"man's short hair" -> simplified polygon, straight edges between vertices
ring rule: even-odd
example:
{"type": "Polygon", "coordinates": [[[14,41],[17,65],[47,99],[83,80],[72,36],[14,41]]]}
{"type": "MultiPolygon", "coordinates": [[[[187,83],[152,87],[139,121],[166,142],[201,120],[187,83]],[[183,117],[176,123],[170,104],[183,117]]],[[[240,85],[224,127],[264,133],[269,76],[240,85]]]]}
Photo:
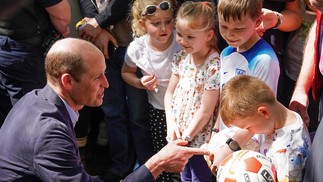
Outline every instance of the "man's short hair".
{"type": "Polygon", "coordinates": [[[87,41],[79,39],[73,38],[66,38],[56,42],[49,51],[45,59],[45,67],[47,79],[54,83],[58,82],[62,74],[67,73],[71,75],[76,81],[80,81],[81,75],[87,72],[84,62],[84,55],[89,51],[93,49],[97,49],[93,44],[87,41]]]}

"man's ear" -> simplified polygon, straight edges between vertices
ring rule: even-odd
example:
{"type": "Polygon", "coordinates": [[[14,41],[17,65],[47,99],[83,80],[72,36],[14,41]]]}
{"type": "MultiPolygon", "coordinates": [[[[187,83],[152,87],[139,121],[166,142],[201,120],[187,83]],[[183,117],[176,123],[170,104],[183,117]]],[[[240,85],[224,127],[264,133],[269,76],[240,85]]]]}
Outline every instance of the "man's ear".
{"type": "Polygon", "coordinates": [[[261,106],[257,108],[257,112],[263,116],[267,119],[270,117],[270,112],[268,108],[264,106],[261,106]]]}
{"type": "Polygon", "coordinates": [[[72,86],[73,79],[70,74],[66,73],[62,74],[60,78],[61,78],[61,82],[63,87],[67,90],[71,90],[72,86]]]}

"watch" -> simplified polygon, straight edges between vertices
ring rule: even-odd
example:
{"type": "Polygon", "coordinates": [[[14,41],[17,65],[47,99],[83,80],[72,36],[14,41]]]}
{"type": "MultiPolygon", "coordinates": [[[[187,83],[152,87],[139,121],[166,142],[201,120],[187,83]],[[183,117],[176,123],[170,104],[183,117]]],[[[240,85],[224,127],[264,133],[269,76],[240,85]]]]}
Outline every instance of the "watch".
{"type": "Polygon", "coordinates": [[[282,23],[282,15],[280,13],[276,12],[275,13],[278,19],[277,24],[273,27],[271,28],[274,29],[278,29],[282,23]]]}
{"type": "Polygon", "coordinates": [[[226,143],[229,147],[231,150],[235,152],[236,151],[241,150],[241,149],[237,141],[236,141],[231,138],[229,138],[226,142],[226,143]]]}

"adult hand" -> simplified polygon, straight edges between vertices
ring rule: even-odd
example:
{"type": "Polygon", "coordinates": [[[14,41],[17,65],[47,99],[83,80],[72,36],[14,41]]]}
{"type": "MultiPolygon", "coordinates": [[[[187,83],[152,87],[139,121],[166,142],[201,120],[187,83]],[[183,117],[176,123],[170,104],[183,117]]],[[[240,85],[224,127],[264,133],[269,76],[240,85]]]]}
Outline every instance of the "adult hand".
{"type": "Polygon", "coordinates": [[[310,121],[309,116],[307,110],[308,105],[309,103],[307,94],[302,94],[297,92],[297,90],[296,89],[291,99],[289,107],[292,110],[298,113],[299,113],[303,120],[304,123],[308,128],[309,126],[310,121]]]}
{"type": "Polygon", "coordinates": [[[85,40],[87,40],[93,42],[100,34],[102,30],[102,28],[100,27],[95,19],[96,18],[89,18],[85,17],[84,19],[86,22],[86,23],[83,28],[79,30],[78,36],[85,40]]]}
{"type": "Polygon", "coordinates": [[[264,36],[262,35],[266,32],[265,31],[273,27],[277,24],[278,20],[278,18],[276,14],[277,12],[264,8],[262,8],[262,13],[261,18],[262,16],[262,20],[261,24],[257,27],[256,26],[256,30],[259,35],[260,36],[264,36]]]}
{"type": "Polygon", "coordinates": [[[148,160],[145,164],[155,178],[162,172],[166,171],[169,172],[179,172],[183,171],[184,168],[189,158],[190,158],[194,155],[209,155],[209,152],[207,150],[199,148],[195,148],[185,147],[185,145],[189,142],[181,140],[175,140],[177,141],[170,142],[164,147],[156,154],[148,160]]]}
{"type": "Polygon", "coordinates": [[[315,7],[313,8],[317,8],[316,9],[323,13],[323,0],[309,0],[311,5],[315,7]]]}
{"type": "Polygon", "coordinates": [[[105,58],[109,59],[109,55],[111,55],[112,54],[107,51],[109,51],[108,47],[110,42],[112,42],[112,43],[116,49],[118,46],[117,41],[113,36],[111,33],[104,29],[103,29],[99,35],[97,37],[94,42],[94,43],[101,51],[104,54],[105,58]]]}

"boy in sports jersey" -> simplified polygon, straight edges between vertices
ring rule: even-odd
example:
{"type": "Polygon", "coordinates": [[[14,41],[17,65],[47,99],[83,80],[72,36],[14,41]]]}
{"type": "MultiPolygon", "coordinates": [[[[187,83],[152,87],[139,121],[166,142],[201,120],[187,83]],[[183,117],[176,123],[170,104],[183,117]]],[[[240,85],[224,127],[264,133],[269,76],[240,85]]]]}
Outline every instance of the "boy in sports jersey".
{"type": "MultiPolygon", "coordinates": [[[[257,34],[256,29],[262,21],[261,16],[262,0],[219,0],[217,8],[219,23],[219,30],[222,37],[227,42],[229,46],[224,49],[221,53],[221,78],[220,83],[222,87],[232,78],[238,75],[250,75],[258,78],[264,81],[273,91],[276,96],[278,81],[280,72],[278,59],[274,51],[270,45],[257,34]]],[[[233,132],[234,135],[226,142],[227,146],[215,151],[210,151],[215,154],[213,162],[213,166],[211,170],[215,171],[218,164],[229,154],[242,146],[242,147],[252,138],[253,134],[244,129],[239,129],[233,132]],[[232,140],[235,144],[239,144],[240,147],[232,148],[232,140]]],[[[215,131],[227,128],[219,117],[215,125],[215,131]]],[[[264,140],[264,136],[257,136],[260,143],[264,140]]]]}
{"type": "MultiPolygon", "coordinates": [[[[218,3],[219,30],[221,35],[228,44],[229,46],[224,49],[221,53],[221,85],[222,87],[233,77],[237,75],[246,74],[257,77],[264,81],[273,91],[276,95],[280,70],[279,69],[279,63],[276,54],[270,45],[258,35],[256,29],[262,21],[261,16],[262,0],[256,0],[245,1],[237,0],[220,0],[218,3]]],[[[220,129],[225,128],[224,125],[220,125],[220,129]]]]}
{"type": "Polygon", "coordinates": [[[222,69],[221,82],[222,86],[230,79],[234,76],[242,74],[248,74],[257,77],[266,82],[276,95],[277,88],[277,84],[280,71],[279,68],[279,63],[276,54],[270,45],[258,35],[255,28],[259,26],[262,21],[261,16],[262,0],[256,0],[245,1],[237,0],[220,0],[218,4],[219,27],[220,33],[229,46],[224,49],[221,53],[222,69]]]}

